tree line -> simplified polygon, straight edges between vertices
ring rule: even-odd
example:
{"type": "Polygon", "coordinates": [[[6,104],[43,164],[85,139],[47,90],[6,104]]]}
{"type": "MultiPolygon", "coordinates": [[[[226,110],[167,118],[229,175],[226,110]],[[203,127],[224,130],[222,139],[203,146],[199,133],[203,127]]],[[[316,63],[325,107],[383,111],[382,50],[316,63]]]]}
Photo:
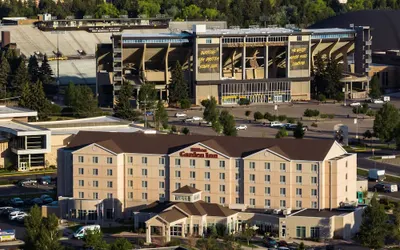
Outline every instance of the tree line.
{"type": "Polygon", "coordinates": [[[253,25],[277,25],[294,24],[300,27],[306,27],[309,25],[332,16],[351,11],[370,9],[400,9],[400,0],[350,0],[345,4],[340,4],[338,0],[251,0],[219,0],[215,1],[207,0],[190,0],[186,1],[178,0],[115,0],[110,3],[105,3],[101,0],[65,0],[61,1],[45,0],[40,0],[37,6],[34,0],[23,1],[21,0],[4,0],[0,5],[0,17],[19,16],[25,16],[29,17],[44,13],[49,13],[61,19],[70,16],[81,18],[86,15],[97,17],[104,15],[112,17],[117,17],[120,15],[127,15],[131,17],[136,17],[145,15],[149,17],[154,17],[159,14],[164,14],[175,20],[183,20],[187,19],[194,20],[225,20],[230,25],[246,26],[253,25]]]}

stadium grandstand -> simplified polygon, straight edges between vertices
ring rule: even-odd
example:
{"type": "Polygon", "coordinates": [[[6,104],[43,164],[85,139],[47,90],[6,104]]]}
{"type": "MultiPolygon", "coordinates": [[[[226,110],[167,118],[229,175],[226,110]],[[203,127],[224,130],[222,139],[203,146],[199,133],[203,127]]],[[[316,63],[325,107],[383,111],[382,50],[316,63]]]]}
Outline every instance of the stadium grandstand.
{"type": "Polygon", "coordinates": [[[171,76],[171,71],[178,60],[183,67],[185,76],[190,84],[190,90],[193,103],[197,104],[211,96],[215,96],[220,104],[237,104],[243,97],[253,103],[287,102],[294,100],[310,100],[310,91],[311,69],[315,57],[319,52],[324,56],[334,58],[340,61],[346,74],[346,82],[360,81],[364,90],[369,87],[365,75],[369,68],[369,59],[371,39],[368,27],[316,29],[280,28],[276,27],[262,28],[257,27],[245,29],[236,28],[226,29],[208,29],[202,25],[195,25],[192,30],[180,32],[139,35],[126,33],[113,35],[108,43],[98,45],[97,56],[97,87],[100,105],[111,106],[115,103],[122,82],[130,82],[139,94],[141,84],[146,81],[155,83],[160,99],[168,100],[168,86],[171,76]]]}

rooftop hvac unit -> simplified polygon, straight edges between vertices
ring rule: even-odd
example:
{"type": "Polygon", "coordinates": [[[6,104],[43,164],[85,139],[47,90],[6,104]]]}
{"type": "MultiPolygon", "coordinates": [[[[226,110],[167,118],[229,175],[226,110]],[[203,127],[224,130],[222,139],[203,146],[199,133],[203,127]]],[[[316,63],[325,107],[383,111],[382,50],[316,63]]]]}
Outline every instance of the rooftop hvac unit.
{"type": "Polygon", "coordinates": [[[283,212],[284,215],[290,215],[291,213],[291,208],[286,208],[288,209],[284,209],[283,212]]]}
{"type": "Polygon", "coordinates": [[[280,209],[274,209],[273,212],[273,214],[279,214],[283,211],[280,209]]]}

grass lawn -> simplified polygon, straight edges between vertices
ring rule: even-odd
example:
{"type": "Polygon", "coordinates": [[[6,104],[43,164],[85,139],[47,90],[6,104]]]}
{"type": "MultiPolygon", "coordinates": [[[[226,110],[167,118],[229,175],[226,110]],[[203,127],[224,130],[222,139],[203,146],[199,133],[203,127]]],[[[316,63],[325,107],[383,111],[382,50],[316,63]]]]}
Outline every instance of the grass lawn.
{"type": "Polygon", "coordinates": [[[6,170],[7,169],[1,169],[0,172],[0,176],[20,176],[33,175],[37,174],[39,175],[48,174],[52,174],[57,172],[57,169],[50,169],[42,170],[32,171],[22,172],[6,170]]]}

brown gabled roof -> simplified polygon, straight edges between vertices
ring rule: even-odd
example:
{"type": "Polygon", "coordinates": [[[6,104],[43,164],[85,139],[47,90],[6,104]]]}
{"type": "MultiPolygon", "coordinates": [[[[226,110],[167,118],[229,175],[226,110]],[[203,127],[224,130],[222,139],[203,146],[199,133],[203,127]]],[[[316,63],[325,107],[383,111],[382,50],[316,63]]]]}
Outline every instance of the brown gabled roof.
{"type": "Polygon", "coordinates": [[[168,210],[157,215],[159,216],[166,221],[170,223],[183,218],[187,217],[186,215],[177,209],[173,208],[170,210],[168,210]]]}
{"type": "Polygon", "coordinates": [[[186,185],[172,192],[173,193],[188,194],[192,194],[200,192],[201,191],[193,187],[186,185]]]}
{"type": "Polygon", "coordinates": [[[183,135],[173,135],[133,133],[104,132],[92,131],[80,131],[72,140],[67,147],[72,149],[95,143],[103,142],[104,147],[108,148],[112,151],[131,153],[156,154],[170,154],[182,149],[198,143],[203,143],[207,146],[230,157],[245,157],[254,153],[268,148],[273,151],[284,156],[292,160],[307,160],[320,161],[324,159],[334,142],[333,140],[313,139],[286,139],[264,138],[239,137],[223,136],[183,135]],[[107,142],[109,140],[113,141],[114,144],[107,142]]]}

